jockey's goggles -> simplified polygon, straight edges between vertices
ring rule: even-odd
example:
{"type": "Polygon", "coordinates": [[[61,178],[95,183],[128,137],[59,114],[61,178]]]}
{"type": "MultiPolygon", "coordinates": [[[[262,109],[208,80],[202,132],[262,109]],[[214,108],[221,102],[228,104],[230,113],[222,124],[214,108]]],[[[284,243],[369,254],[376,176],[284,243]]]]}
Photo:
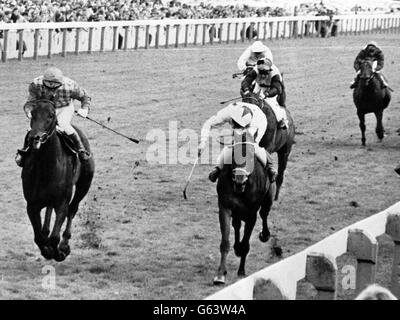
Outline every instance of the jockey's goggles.
{"type": "Polygon", "coordinates": [[[62,84],[60,82],[54,81],[43,80],[43,85],[48,88],[50,89],[54,89],[59,88],[62,84]]]}

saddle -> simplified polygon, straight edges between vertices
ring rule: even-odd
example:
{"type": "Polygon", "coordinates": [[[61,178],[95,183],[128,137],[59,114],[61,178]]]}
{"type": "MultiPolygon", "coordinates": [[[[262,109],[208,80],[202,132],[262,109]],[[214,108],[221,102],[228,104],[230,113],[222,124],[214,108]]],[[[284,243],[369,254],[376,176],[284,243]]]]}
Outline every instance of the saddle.
{"type": "Polygon", "coordinates": [[[78,151],[76,146],[75,144],[69,136],[64,132],[58,129],[57,128],[56,132],[66,151],[71,154],[76,156],[78,155],[78,151]]]}

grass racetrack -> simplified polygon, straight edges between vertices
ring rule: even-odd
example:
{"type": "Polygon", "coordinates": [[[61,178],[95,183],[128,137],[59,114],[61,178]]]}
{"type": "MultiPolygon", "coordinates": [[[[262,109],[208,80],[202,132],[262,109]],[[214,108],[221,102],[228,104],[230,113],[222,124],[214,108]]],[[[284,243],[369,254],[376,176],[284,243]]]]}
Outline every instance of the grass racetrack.
{"type": "MultiPolygon", "coordinates": [[[[62,263],[49,262],[43,259],[33,240],[33,233],[26,213],[19,168],[14,163],[15,150],[20,147],[29,124],[22,110],[30,80],[42,73],[47,66],[56,65],[90,92],[93,104],[90,116],[132,137],[144,139],[151,129],[168,130],[170,121],[178,121],[178,129],[192,129],[199,133],[203,122],[222,107],[218,102],[238,96],[240,82],[230,77],[236,70],[236,60],[248,44],[240,43],[184,49],[151,50],[72,56],[0,64],[1,104],[0,133],[2,139],[0,165],[1,209],[0,246],[0,299],[201,299],[220,289],[211,284],[219,263],[219,248],[220,236],[215,185],[206,179],[212,165],[200,165],[195,170],[188,191],[189,201],[184,201],[181,193],[192,164],[154,165],[145,160],[150,141],[144,141],[136,145],[76,116],[73,121],[88,134],[96,162],[95,178],[87,198],[83,201],[73,224],[70,256],[62,263]],[[54,266],[56,274],[56,288],[51,291],[42,287],[45,265],[54,266]]],[[[397,35],[382,35],[266,42],[274,54],[275,63],[284,74],[288,105],[296,124],[296,142],[288,164],[280,201],[274,204],[269,221],[272,230],[283,250],[283,258],[303,249],[343,227],[383,210],[399,200],[400,179],[392,170],[400,160],[399,154],[400,138],[396,131],[399,127],[400,52],[397,35]],[[349,85],[354,77],[353,59],[368,40],[376,40],[386,54],[384,73],[394,91],[390,106],[384,113],[384,125],[387,135],[381,144],[375,135],[375,116],[367,115],[367,148],[361,148],[360,131],[349,85]]],[[[258,239],[261,224],[259,218],[251,239],[246,271],[249,275],[279,260],[271,255],[269,243],[263,245],[258,239]]],[[[378,282],[385,284],[389,276],[390,264],[387,259],[392,244],[383,236],[382,260],[386,261],[379,272],[378,282]]],[[[239,261],[231,249],[228,259],[228,284],[235,282],[239,261]]]]}

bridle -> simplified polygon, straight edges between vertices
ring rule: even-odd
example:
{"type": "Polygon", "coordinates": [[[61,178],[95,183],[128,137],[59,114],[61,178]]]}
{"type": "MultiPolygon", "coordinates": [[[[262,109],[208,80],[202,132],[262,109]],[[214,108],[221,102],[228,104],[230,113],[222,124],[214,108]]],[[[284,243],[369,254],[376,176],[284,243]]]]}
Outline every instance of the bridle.
{"type": "MultiPolygon", "coordinates": [[[[51,136],[55,133],[57,124],[57,118],[55,112],[54,113],[54,115],[53,120],[48,129],[40,136],[38,140],[42,144],[46,143],[51,136]]],[[[54,101],[53,103],[51,100],[44,99],[40,99],[42,100],[37,100],[36,103],[40,102],[44,102],[49,103],[54,107],[54,111],[56,108],[55,107],[54,101]]],[[[36,138],[32,139],[35,140],[35,139],[36,138]]]]}

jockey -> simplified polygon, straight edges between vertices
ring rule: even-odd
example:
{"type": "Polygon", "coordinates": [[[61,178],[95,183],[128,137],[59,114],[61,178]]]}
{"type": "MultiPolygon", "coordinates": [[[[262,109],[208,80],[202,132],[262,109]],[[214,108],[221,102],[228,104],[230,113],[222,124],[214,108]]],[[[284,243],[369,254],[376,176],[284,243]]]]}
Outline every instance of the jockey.
{"type": "MultiPolygon", "coordinates": [[[[265,115],[259,107],[252,104],[241,102],[237,102],[229,105],[207,120],[204,124],[201,130],[201,140],[198,151],[199,156],[205,148],[210,134],[210,131],[213,127],[229,123],[233,129],[240,128],[248,128],[249,132],[255,137],[255,155],[267,169],[271,182],[275,181],[277,173],[273,165],[271,156],[265,149],[259,146],[259,144],[267,128],[267,120],[265,115]]],[[[225,146],[217,159],[217,166],[213,169],[209,175],[210,181],[215,182],[223,168],[224,164],[232,164],[232,148],[225,146]]]]}
{"type": "Polygon", "coordinates": [[[380,77],[383,87],[386,88],[388,85],[381,71],[384,65],[384,55],[382,51],[378,46],[376,42],[370,41],[358,54],[354,62],[354,68],[357,72],[356,77],[350,87],[351,89],[355,88],[357,84],[359,79],[360,67],[363,60],[368,59],[372,59],[373,61],[374,72],[378,73],[380,77]]]}
{"type": "MultiPolygon", "coordinates": [[[[35,104],[35,100],[44,99],[52,101],[56,108],[57,123],[60,129],[66,133],[72,140],[77,148],[80,161],[86,161],[90,159],[91,155],[85,148],[79,136],[71,124],[71,122],[74,112],[73,98],[81,102],[81,108],[76,112],[81,116],[86,118],[88,114],[91,100],[84,89],[79,86],[75,81],[64,76],[61,70],[54,67],[50,67],[45,71],[43,75],[36,78],[32,81],[29,87],[29,97],[23,108],[28,118],[31,118],[31,110],[35,104]]],[[[29,147],[26,140],[23,149],[18,151],[15,160],[18,166],[23,166],[23,155],[28,151],[29,147]]]]}
{"type": "Polygon", "coordinates": [[[247,48],[238,59],[237,64],[238,69],[242,72],[244,76],[252,70],[258,60],[262,58],[267,58],[273,61],[272,51],[260,41],[255,41],[252,45],[247,48]]]}
{"type": "Polygon", "coordinates": [[[269,104],[274,112],[278,122],[278,128],[287,129],[288,125],[288,121],[284,105],[280,106],[278,102],[278,97],[283,94],[283,90],[282,77],[277,67],[273,64],[271,60],[267,58],[264,58],[257,61],[256,67],[250,72],[246,76],[243,80],[241,86],[241,95],[245,96],[252,91],[257,94],[269,104]],[[254,80],[256,83],[254,89],[251,91],[251,87],[254,80]]]}

